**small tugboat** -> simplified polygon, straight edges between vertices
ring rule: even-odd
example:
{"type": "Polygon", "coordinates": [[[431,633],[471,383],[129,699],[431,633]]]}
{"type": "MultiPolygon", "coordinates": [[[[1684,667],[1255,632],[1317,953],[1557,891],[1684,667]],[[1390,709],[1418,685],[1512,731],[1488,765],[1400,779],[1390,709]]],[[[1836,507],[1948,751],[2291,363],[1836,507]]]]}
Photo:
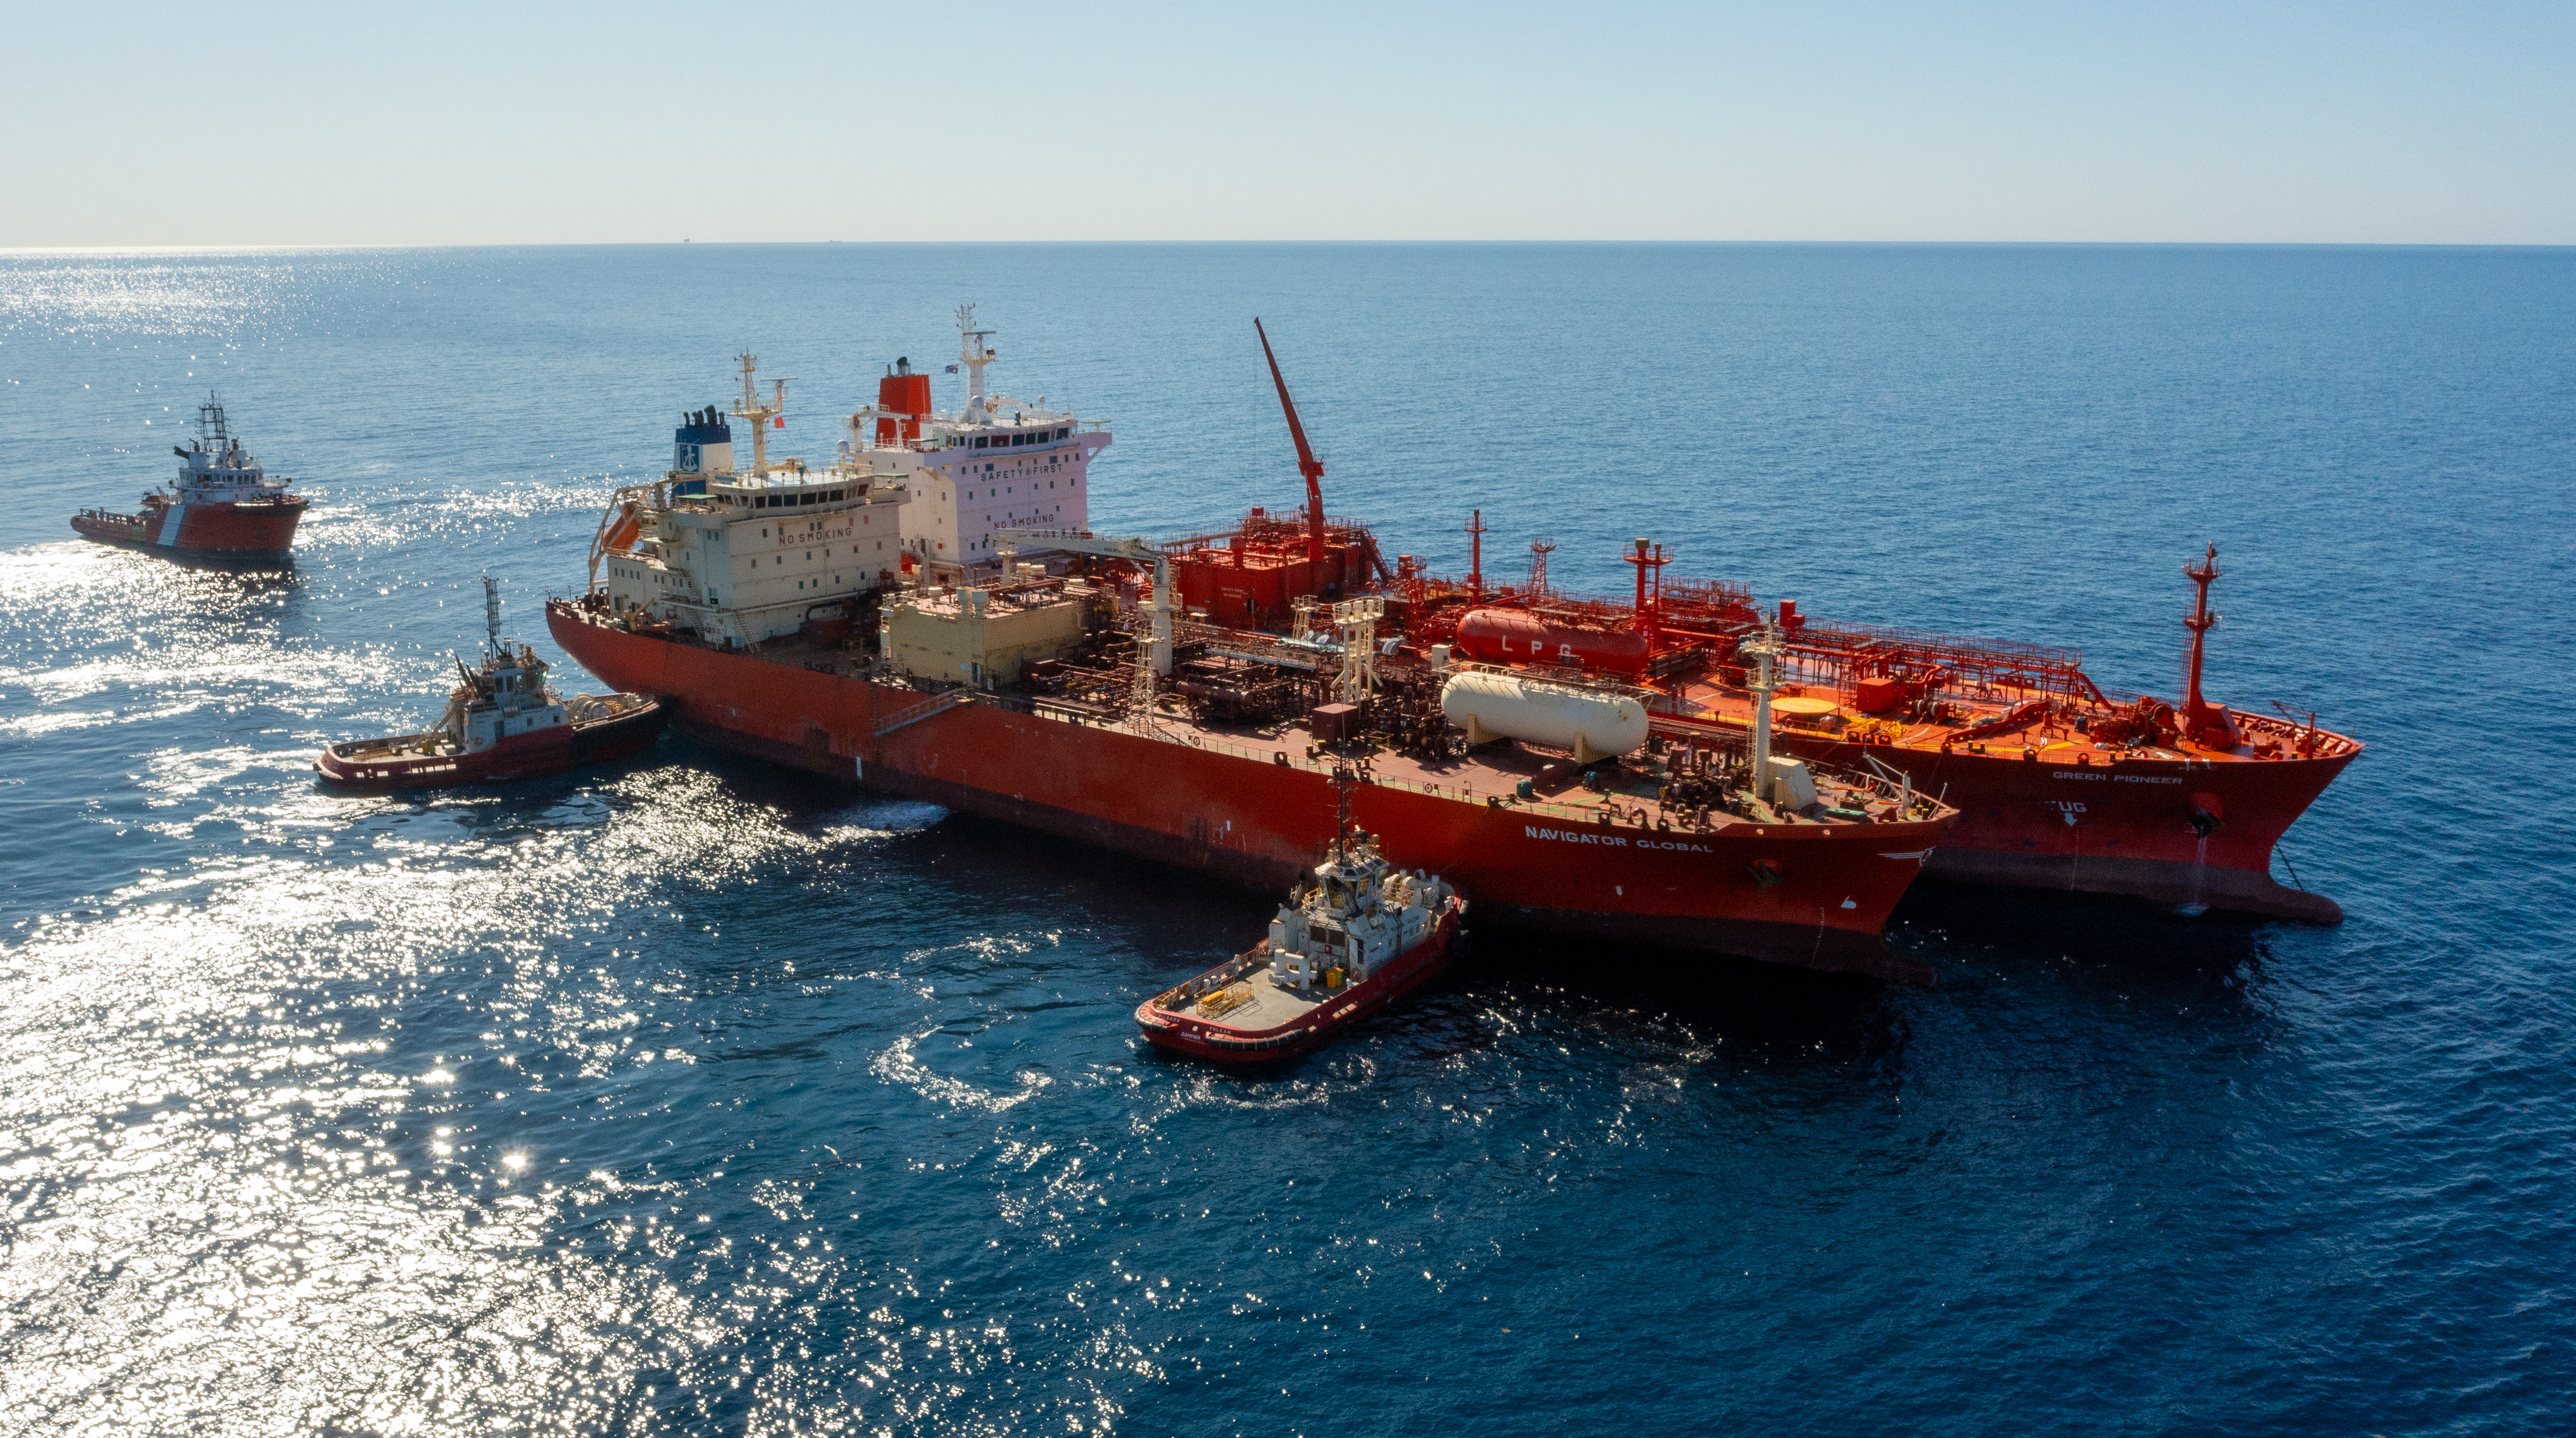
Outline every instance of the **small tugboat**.
{"type": "Polygon", "coordinates": [[[70,521],[75,531],[88,539],[186,558],[237,563],[281,563],[289,561],[294,532],[310,501],[290,493],[291,479],[271,479],[228,428],[223,407],[213,394],[200,409],[199,438],[187,447],[172,447],[182,462],[176,484],[144,494],[137,514],[85,509],[70,521]]]}
{"type": "Polygon", "coordinates": [[[1221,1063],[1259,1063],[1295,1057],[1318,1047],[1344,1026],[1410,993],[1437,975],[1462,943],[1465,900],[1436,876],[1399,870],[1384,860],[1373,837],[1349,826],[1349,794],[1357,775],[1345,767],[1333,775],[1340,802],[1335,839],[1327,855],[1274,917],[1268,939],[1252,950],[1143,1004],[1135,1013],[1145,1037],[1156,1046],[1221,1063]]]}
{"type": "Polygon", "coordinates": [[[460,682],[438,727],[418,734],[330,744],[316,760],[315,769],[326,782],[354,791],[379,792],[534,778],[637,755],[657,740],[667,714],[655,699],[637,694],[583,695],[564,701],[544,682],[549,666],[524,645],[513,647],[500,637],[497,582],[486,576],[487,649],[479,668],[470,670],[457,660],[460,682]]]}

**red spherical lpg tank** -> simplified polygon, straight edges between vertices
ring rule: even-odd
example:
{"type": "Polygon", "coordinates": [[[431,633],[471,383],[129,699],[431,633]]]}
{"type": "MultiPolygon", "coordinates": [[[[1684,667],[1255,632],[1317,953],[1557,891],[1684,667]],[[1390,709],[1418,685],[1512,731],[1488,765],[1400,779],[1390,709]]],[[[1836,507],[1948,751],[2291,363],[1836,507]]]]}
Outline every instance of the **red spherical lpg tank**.
{"type": "Polygon", "coordinates": [[[1634,675],[1645,669],[1649,651],[1646,635],[1633,631],[1605,629],[1554,621],[1529,611],[1485,608],[1471,611],[1459,621],[1454,647],[1466,658],[1486,663],[1560,665],[1577,664],[1606,673],[1634,675]]]}

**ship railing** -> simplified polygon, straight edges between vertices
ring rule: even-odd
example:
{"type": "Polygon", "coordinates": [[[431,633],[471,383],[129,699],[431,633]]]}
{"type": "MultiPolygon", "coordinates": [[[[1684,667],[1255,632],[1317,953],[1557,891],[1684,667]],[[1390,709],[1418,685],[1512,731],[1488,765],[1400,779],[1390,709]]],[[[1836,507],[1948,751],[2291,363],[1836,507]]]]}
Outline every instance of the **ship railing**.
{"type": "MultiPolygon", "coordinates": [[[[1551,799],[1515,799],[1517,777],[1496,775],[1493,788],[1481,788],[1473,781],[1411,780],[1379,775],[1362,766],[1362,781],[1405,792],[1416,792],[1469,805],[1484,805],[1490,798],[1508,803],[1513,813],[1569,824],[1598,825],[1605,802],[1616,808],[1621,824],[1637,824],[1639,814],[1653,816],[1654,802],[1634,795],[1595,795],[1580,803],[1551,799]]],[[[1328,753],[1308,758],[1301,744],[1249,744],[1170,723],[1149,728],[1130,724],[1121,727],[1129,734],[1328,777],[1339,768],[1353,765],[1352,758],[1328,753]]]]}
{"type": "Polygon", "coordinates": [[[2001,688],[2055,696],[2071,702],[2110,702],[2082,669],[2082,650],[2010,640],[1971,638],[1903,628],[1808,618],[1788,637],[1793,654],[1808,664],[1821,666],[1839,684],[1855,679],[1868,668],[1896,665],[1939,674],[1942,691],[1988,697],[2001,688]]]}
{"type": "Polygon", "coordinates": [[[895,731],[974,701],[979,697],[976,690],[963,687],[934,695],[881,716],[873,735],[880,738],[895,731]]]}
{"type": "MultiPolygon", "coordinates": [[[[1652,828],[1669,821],[1671,835],[1701,832],[1708,824],[1690,822],[1646,795],[1584,792],[1580,801],[1516,798],[1517,777],[1494,775],[1495,788],[1481,789],[1473,781],[1411,780],[1373,774],[1362,767],[1363,782],[1475,806],[1500,801],[1513,814],[1541,821],[1590,827],[1611,823],[1632,828],[1652,828]]],[[[1127,734],[1325,776],[1354,763],[1349,757],[1328,753],[1309,758],[1298,744],[1250,744],[1175,724],[1142,725],[1086,715],[1088,722],[1111,724],[1127,734]]],[[[1833,766],[1817,766],[1818,776],[1833,785],[1895,801],[1905,796],[1905,780],[1833,766]]],[[[1943,797],[1915,789],[1912,800],[1942,808],[1943,797]]],[[[1778,819],[1779,824],[1814,822],[1806,819],[1778,819]]],[[[1710,738],[1723,733],[1711,724],[1710,738]]],[[[1050,706],[1032,706],[1030,713],[1050,706]]]]}

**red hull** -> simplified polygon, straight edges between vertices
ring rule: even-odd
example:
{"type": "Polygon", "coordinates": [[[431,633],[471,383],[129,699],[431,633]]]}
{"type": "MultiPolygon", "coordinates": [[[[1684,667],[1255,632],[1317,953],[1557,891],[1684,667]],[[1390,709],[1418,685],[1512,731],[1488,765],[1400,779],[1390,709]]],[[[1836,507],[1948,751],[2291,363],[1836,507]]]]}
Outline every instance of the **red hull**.
{"type": "Polygon", "coordinates": [[[647,704],[643,709],[601,721],[506,738],[489,749],[470,754],[373,758],[350,752],[364,749],[365,742],[328,746],[315,761],[316,774],[336,787],[355,792],[380,793],[540,778],[596,764],[618,761],[645,752],[659,737],[668,713],[660,704],[647,704]]]}
{"type": "Polygon", "coordinates": [[[1153,999],[1138,1007],[1135,1016],[1143,1035],[1158,1047],[1213,1062],[1239,1064],[1270,1063],[1301,1056],[1331,1040],[1340,1030],[1418,990],[1446,969],[1459,935],[1457,911],[1444,913],[1429,938],[1387,964],[1382,973],[1317,1006],[1294,1023],[1263,1030],[1242,1030],[1215,1020],[1159,1008],[1153,999]]]}
{"type": "MultiPolygon", "coordinates": [[[[896,726],[880,723],[921,705],[922,694],[598,625],[560,600],[548,605],[550,631],[566,653],[615,688],[660,696],[681,731],[738,752],[1269,889],[1283,887],[1312,866],[1332,836],[1333,797],[1325,772],[972,702],[896,726]]],[[[1353,820],[1380,835],[1390,861],[1439,873],[1470,896],[1489,920],[1595,940],[1721,953],[1928,985],[1932,971],[1890,952],[1880,934],[1887,917],[1947,827],[1947,819],[1853,827],[1744,825],[1692,833],[1606,826],[1581,827],[1382,784],[1359,790],[1353,820]]]]}
{"type": "Polygon", "coordinates": [[[2084,765],[2023,759],[2018,746],[1985,754],[1857,745],[1783,727],[1774,746],[1798,756],[1841,766],[1858,766],[1865,752],[1911,775],[1916,788],[1959,808],[1961,817],[1933,855],[1927,872],[1943,879],[2136,897],[2186,908],[2208,907],[2328,924],[2341,922],[2341,908],[2325,896],[2283,886],[2269,876],[2273,850],[2285,831],[2357,755],[2357,751],[2259,762],[2137,759],[2084,765]],[[2194,825],[2195,810],[2220,820],[2205,838],[2194,825]]]}
{"type": "Polygon", "coordinates": [[[139,514],[128,516],[84,514],[70,520],[75,532],[94,540],[150,550],[208,558],[279,559],[290,554],[294,533],[309,502],[300,497],[283,501],[240,504],[150,504],[139,514]]]}

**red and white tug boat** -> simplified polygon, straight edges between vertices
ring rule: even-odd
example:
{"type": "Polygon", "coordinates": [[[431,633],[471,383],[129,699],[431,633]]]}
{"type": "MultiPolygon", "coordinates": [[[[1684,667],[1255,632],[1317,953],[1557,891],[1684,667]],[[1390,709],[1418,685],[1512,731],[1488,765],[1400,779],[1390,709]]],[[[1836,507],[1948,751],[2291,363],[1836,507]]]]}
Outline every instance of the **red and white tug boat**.
{"type": "Polygon", "coordinates": [[[469,670],[458,660],[459,684],[438,727],[418,734],[330,744],[315,761],[316,770],[326,782],[363,793],[430,788],[540,777],[642,753],[659,737],[667,713],[655,699],[637,694],[583,695],[564,701],[544,682],[549,666],[524,645],[513,647],[500,638],[497,586],[486,576],[487,649],[479,668],[469,670]]]}
{"type": "Polygon", "coordinates": [[[1437,876],[1396,869],[1383,858],[1372,836],[1349,826],[1349,790],[1356,776],[1345,768],[1334,775],[1341,802],[1336,838],[1327,856],[1274,917],[1268,938],[1254,949],[1141,1005],[1135,1015],[1145,1037],[1156,1046],[1221,1063],[1260,1063],[1295,1057],[1322,1045],[1344,1026],[1401,998],[1436,977],[1463,945],[1465,900],[1437,876]]]}
{"type": "Polygon", "coordinates": [[[189,446],[173,448],[183,462],[175,485],[145,493],[137,514],[85,509],[70,521],[76,532],[90,539],[188,558],[251,563],[288,561],[296,528],[310,501],[290,492],[291,479],[270,479],[239,438],[229,433],[223,408],[213,395],[200,407],[199,438],[189,446]]]}

